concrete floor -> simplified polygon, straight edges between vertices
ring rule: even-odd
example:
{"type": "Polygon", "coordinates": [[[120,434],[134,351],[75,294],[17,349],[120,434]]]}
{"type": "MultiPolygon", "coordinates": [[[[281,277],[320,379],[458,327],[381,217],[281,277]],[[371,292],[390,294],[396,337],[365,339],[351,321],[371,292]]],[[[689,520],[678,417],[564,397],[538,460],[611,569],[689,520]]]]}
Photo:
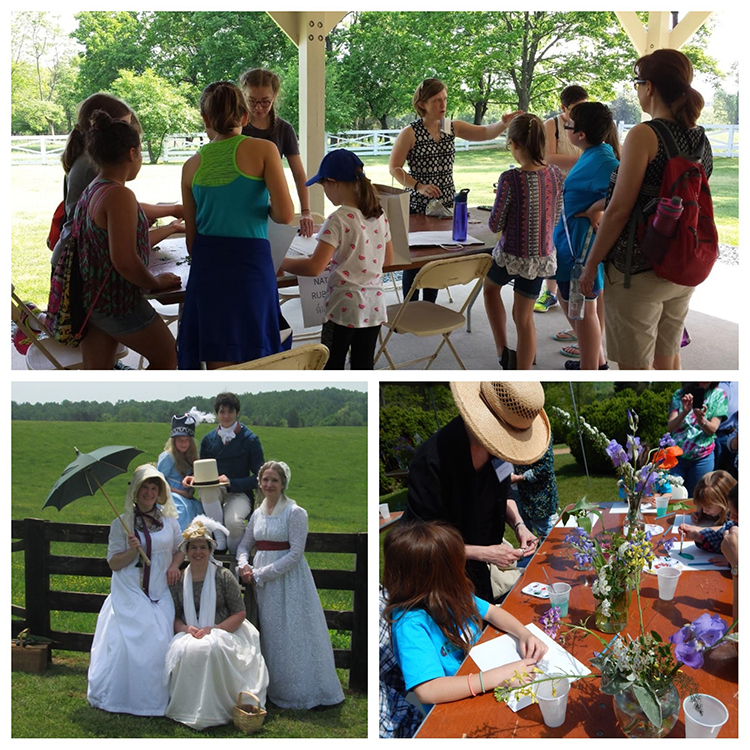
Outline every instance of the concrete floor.
{"type": "MultiPolygon", "coordinates": [[[[694,292],[686,325],[693,342],[682,350],[682,365],[685,370],[729,371],[739,369],[739,305],[732,294],[727,291],[739,288],[738,278],[739,268],[736,262],[718,262],[709,279],[694,292]]],[[[471,333],[461,328],[450,336],[468,370],[499,370],[493,341],[481,294],[474,305],[471,317],[471,333]]],[[[569,326],[558,306],[546,313],[534,315],[537,333],[537,363],[533,371],[563,371],[566,358],[559,354],[561,344],[551,338],[556,332],[569,326]]],[[[439,341],[436,336],[422,339],[409,335],[394,335],[389,343],[389,352],[397,363],[433,352],[439,341]]],[[[303,332],[299,301],[293,300],[283,305],[283,312],[297,334],[296,343],[308,343],[298,338],[303,332]]],[[[467,286],[451,288],[453,303],[449,303],[446,291],[439,292],[438,302],[454,309],[460,309],[471,287],[467,286]]],[[[460,369],[447,346],[443,348],[431,371],[460,369]]],[[[12,346],[12,369],[26,369],[25,359],[12,346]]],[[[511,309],[513,291],[507,287],[502,292],[507,311],[511,309]]],[[[139,356],[132,352],[122,361],[134,368],[138,368],[139,356]]],[[[509,338],[511,347],[515,348],[515,334],[509,314],[509,338]]],[[[386,285],[389,305],[397,301],[391,285],[386,285]]],[[[388,365],[382,356],[376,367],[382,368],[388,365]]],[[[423,369],[423,362],[405,369],[423,369]]]]}

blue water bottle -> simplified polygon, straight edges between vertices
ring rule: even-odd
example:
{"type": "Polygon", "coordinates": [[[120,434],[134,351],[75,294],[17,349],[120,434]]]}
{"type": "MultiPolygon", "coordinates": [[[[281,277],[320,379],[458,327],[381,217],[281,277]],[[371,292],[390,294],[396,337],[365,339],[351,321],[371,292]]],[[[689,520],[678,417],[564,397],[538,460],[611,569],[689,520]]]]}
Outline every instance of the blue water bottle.
{"type": "Polygon", "coordinates": [[[455,196],[454,201],[453,230],[452,239],[456,242],[464,242],[467,238],[468,212],[467,198],[469,189],[461,189],[455,196]]]}

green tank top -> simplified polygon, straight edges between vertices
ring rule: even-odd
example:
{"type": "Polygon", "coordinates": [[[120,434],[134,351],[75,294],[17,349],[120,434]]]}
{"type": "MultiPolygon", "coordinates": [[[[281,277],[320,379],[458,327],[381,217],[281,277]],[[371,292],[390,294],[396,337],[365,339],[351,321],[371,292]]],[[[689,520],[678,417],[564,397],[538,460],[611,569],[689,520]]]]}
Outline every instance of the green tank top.
{"type": "Polygon", "coordinates": [[[199,234],[214,236],[253,238],[267,238],[269,192],[263,179],[247,175],[240,171],[236,162],[236,151],[245,136],[239,135],[227,139],[209,143],[200,149],[201,162],[192,182],[192,190],[196,205],[196,226],[199,234]]]}

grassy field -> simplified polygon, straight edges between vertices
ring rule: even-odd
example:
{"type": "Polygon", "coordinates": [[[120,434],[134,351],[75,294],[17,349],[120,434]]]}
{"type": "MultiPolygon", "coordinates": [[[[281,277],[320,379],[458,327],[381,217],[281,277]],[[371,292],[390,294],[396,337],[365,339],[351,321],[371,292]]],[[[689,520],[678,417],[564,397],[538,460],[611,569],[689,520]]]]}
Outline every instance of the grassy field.
{"type": "MultiPolygon", "coordinates": [[[[46,240],[53,211],[62,198],[62,168],[54,166],[12,166],[11,171],[11,276],[22,298],[42,306],[46,304],[49,288],[49,251],[46,247],[46,240]]],[[[492,204],[494,198],[492,186],[513,161],[508,151],[493,149],[457,152],[454,173],[456,188],[470,188],[470,203],[474,205],[492,204]]],[[[720,243],[739,245],[739,159],[716,159],[711,184],[720,243]]],[[[139,199],[145,202],[171,202],[180,200],[180,165],[144,165],[138,177],[131,185],[139,199]]],[[[388,156],[363,157],[368,177],[375,182],[393,184],[387,168],[388,156]]],[[[287,169],[287,179],[296,202],[296,196],[291,175],[287,169]]]]}
{"type": "MultiPolygon", "coordinates": [[[[75,458],[74,445],[83,453],[110,444],[137,446],[145,452],[131,462],[131,469],[145,462],[155,462],[165,443],[165,425],[149,423],[76,423],[15,421],[11,431],[12,491],[11,518],[37,517],[60,522],[109,524],[113,514],[101,494],[81,499],[59,511],[53,508],[42,510],[46,495],[67,464],[75,458]]],[[[266,457],[287,461],[292,470],[289,494],[308,511],[310,532],[354,532],[367,530],[366,506],[367,428],[309,428],[293,429],[258,427],[266,457]]],[[[86,676],[89,654],[55,652],[53,668],[43,676],[12,673],[13,737],[192,737],[196,733],[168,720],[112,715],[91,708],[86,701],[86,676]]],[[[361,737],[367,734],[367,697],[347,691],[343,707],[323,712],[290,711],[270,708],[263,737],[361,737]]],[[[56,576],[52,588],[107,594],[110,582],[106,578],[56,576]]],[[[84,613],[53,612],[52,628],[80,632],[94,632],[96,615],[84,613]]],[[[24,606],[24,575],[23,552],[12,553],[11,603],[24,606]]],[[[353,569],[352,555],[307,554],[311,567],[353,569]]],[[[104,557],[106,546],[54,543],[52,553],[104,557]]],[[[104,488],[117,509],[122,508],[130,472],[110,480],[104,488]]],[[[351,607],[350,592],[320,591],[324,609],[347,609],[351,607]]],[[[348,648],[349,633],[331,630],[332,643],[338,648],[348,648]]],[[[239,736],[231,725],[202,733],[210,737],[239,736]]],[[[211,428],[200,424],[197,441],[211,428]]],[[[345,687],[348,673],[340,669],[339,675],[345,687]]]]}

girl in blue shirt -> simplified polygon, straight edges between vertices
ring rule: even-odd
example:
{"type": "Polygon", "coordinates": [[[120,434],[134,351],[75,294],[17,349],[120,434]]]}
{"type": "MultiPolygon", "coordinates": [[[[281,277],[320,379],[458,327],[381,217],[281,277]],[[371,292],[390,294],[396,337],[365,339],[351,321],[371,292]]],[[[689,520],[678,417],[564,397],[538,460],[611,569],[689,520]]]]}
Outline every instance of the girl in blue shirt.
{"type": "Polygon", "coordinates": [[[514,679],[516,673],[530,673],[533,666],[547,652],[547,647],[527,630],[513,615],[473,595],[473,585],[465,574],[465,545],[459,532],[442,521],[401,525],[387,536],[384,545],[384,566],[383,585],[387,593],[387,605],[382,616],[390,624],[393,650],[403,674],[406,691],[412,690],[427,710],[435,703],[450,702],[487,692],[514,679]],[[517,638],[522,659],[503,666],[465,676],[454,676],[463,660],[482,632],[482,619],[517,638]]]}
{"type": "MultiPolygon", "coordinates": [[[[618,167],[619,147],[616,128],[609,108],[598,102],[582,102],[571,109],[568,123],[564,127],[569,141],[583,152],[565,179],[563,197],[563,213],[553,235],[554,244],[557,251],[557,278],[562,308],[567,316],[568,312],[571,272],[577,259],[585,264],[596,233],[612,172],[618,167]]],[[[579,342],[580,360],[566,362],[566,369],[608,369],[602,350],[602,330],[597,301],[603,287],[603,269],[600,263],[591,294],[586,296],[584,316],[582,320],[570,320],[579,342]]]]}

